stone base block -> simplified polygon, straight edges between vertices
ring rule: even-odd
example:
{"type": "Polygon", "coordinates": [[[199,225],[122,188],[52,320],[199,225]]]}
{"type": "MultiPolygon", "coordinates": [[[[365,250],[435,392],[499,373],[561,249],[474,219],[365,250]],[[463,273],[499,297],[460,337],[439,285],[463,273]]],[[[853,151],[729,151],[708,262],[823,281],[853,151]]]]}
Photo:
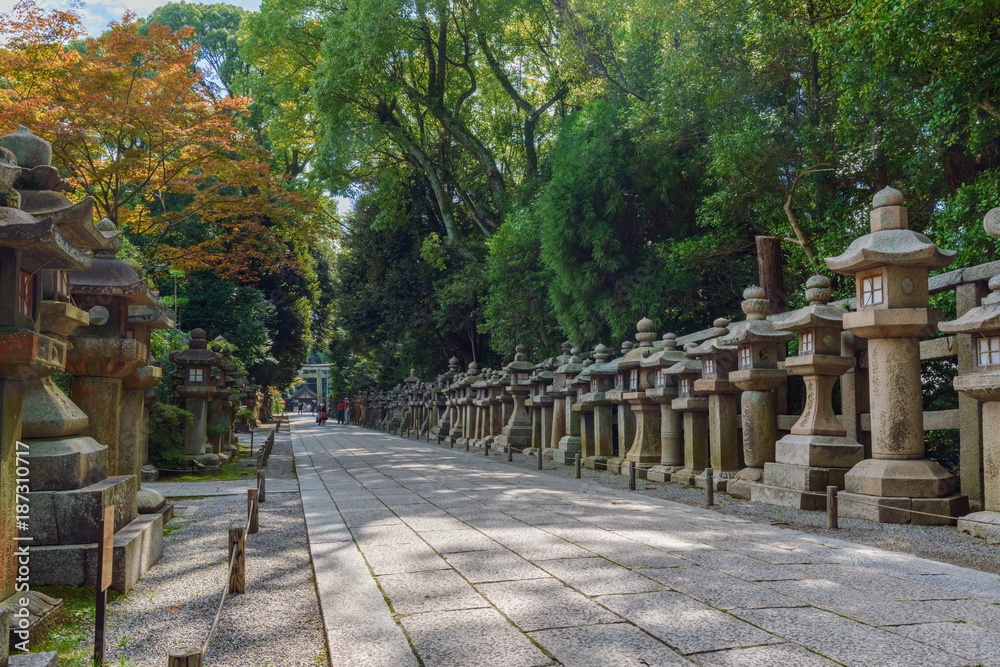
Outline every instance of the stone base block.
{"type": "Polygon", "coordinates": [[[58,667],[58,652],[46,652],[44,653],[38,653],[13,655],[9,658],[8,667],[58,667]]]}
{"type": "Polygon", "coordinates": [[[775,446],[775,460],[781,463],[809,467],[834,468],[851,468],[863,460],[864,454],[862,445],[847,437],[816,435],[795,435],[789,434],[780,439],[775,446]]]}
{"type": "Polygon", "coordinates": [[[566,465],[571,465],[575,463],[576,457],[579,453],[582,457],[580,450],[573,450],[569,451],[560,448],[558,449],[544,451],[552,451],[554,461],[566,465]]]}
{"type": "Polygon", "coordinates": [[[68,437],[51,439],[27,440],[28,450],[28,458],[30,462],[29,479],[30,487],[34,492],[79,489],[98,482],[106,477],[107,461],[107,447],[100,444],[90,437],[68,437]]]}
{"type": "Polygon", "coordinates": [[[120,530],[137,516],[137,481],[134,475],[109,477],[83,488],[64,491],[31,492],[26,494],[31,512],[31,520],[28,533],[33,539],[33,546],[61,544],[84,544],[98,541],[98,521],[105,507],[115,505],[115,529],[120,530]]]}
{"type": "Polygon", "coordinates": [[[729,495],[738,497],[749,500],[751,497],[753,482],[741,479],[733,479],[728,482],[726,491],[729,495]]]}
{"type": "Polygon", "coordinates": [[[838,510],[841,517],[860,518],[883,523],[910,523],[924,525],[950,525],[955,523],[958,516],[968,513],[968,497],[955,495],[941,498],[912,498],[871,496],[841,491],[838,495],[838,510]],[[910,513],[911,508],[914,512],[928,513],[924,514],[910,513]]]}
{"type": "Polygon", "coordinates": [[[991,545],[1000,542],[1000,512],[988,511],[982,511],[973,513],[961,518],[957,522],[958,531],[987,540],[991,545]]]}
{"type": "Polygon", "coordinates": [[[953,495],[955,488],[955,477],[937,462],[926,460],[900,460],[866,459],[853,467],[845,476],[845,488],[849,493],[870,496],[904,498],[941,498],[953,495]]]}
{"type": "Polygon", "coordinates": [[[591,456],[583,459],[582,465],[587,468],[593,470],[607,470],[607,460],[612,457],[606,456],[591,456]]]}
{"type": "Polygon", "coordinates": [[[0,607],[5,608],[10,611],[9,622],[10,626],[9,647],[11,651],[16,650],[16,645],[27,640],[29,649],[35,646],[46,637],[53,628],[63,620],[63,600],[34,591],[14,594],[1,602],[0,607]],[[27,605],[22,607],[20,600],[27,597],[27,605]],[[27,610],[27,616],[22,612],[22,608],[27,610]],[[22,619],[27,621],[27,625],[22,625],[22,619]]]}
{"type": "Polygon", "coordinates": [[[628,474],[627,465],[627,459],[620,457],[609,457],[606,464],[606,471],[617,474],[622,474],[624,468],[624,474],[628,474]]]}
{"type": "Polygon", "coordinates": [[[764,469],[763,484],[778,487],[801,491],[813,491],[825,493],[827,486],[836,486],[840,489],[844,489],[845,475],[850,469],[845,468],[833,468],[815,467],[781,463],[766,463],[764,469]]]}
{"type": "Polygon", "coordinates": [[[686,469],[682,469],[670,475],[670,481],[684,485],[690,486],[695,484],[698,476],[703,474],[703,470],[686,469]]]}
{"type": "Polygon", "coordinates": [[[826,500],[825,495],[821,497],[805,491],[778,487],[765,484],[751,484],[749,500],[780,506],[806,510],[826,510],[826,500]]]}
{"type": "Polygon", "coordinates": [[[158,480],[160,475],[159,470],[155,466],[149,465],[142,465],[142,482],[154,482],[158,480]]]}
{"type": "Polygon", "coordinates": [[[646,472],[646,479],[655,482],[665,482],[670,481],[673,474],[682,468],[679,466],[671,466],[657,465],[650,468],[646,472]]]}
{"type": "MultiPolygon", "coordinates": [[[[163,547],[163,527],[166,520],[172,516],[173,505],[168,505],[158,513],[141,515],[115,534],[113,552],[113,572],[112,587],[122,592],[128,592],[148,569],[161,558],[163,547]]],[[[53,585],[94,586],[97,579],[97,543],[32,547],[31,586],[53,585]]]]}
{"type": "MultiPolygon", "coordinates": [[[[729,484],[737,475],[741,471],[737,470],[729,470],[717,471],[713,470],[713,487],[715,491],[726,492],[729,484]]],[[[697,488],[705,489],[705,474],[703,470],[695,479],[694,483],[697,488]]]]}

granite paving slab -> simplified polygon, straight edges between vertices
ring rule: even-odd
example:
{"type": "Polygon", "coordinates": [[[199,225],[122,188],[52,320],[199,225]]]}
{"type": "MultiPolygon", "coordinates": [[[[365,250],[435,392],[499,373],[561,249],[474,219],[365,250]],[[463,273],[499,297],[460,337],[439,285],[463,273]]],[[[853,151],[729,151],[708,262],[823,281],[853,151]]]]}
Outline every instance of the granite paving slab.
{"type": "Polygon", "coordinates": [[[359,545],[368,564],[374,574],[397,574],[433,570],[448,569],[448,564],[436,552],[423,542],[406,542],[387,544],[365,544],[359,545]]]}
{"type": "Polygon", "coordinates": [[[622,618],[608,611],[588,598],[555,579],[550,578],[481,584],[476,588],[518,627],[525,631],[622,622],[622,618]]]}
{"type": "Polygon", "coordinates": [[[807,578],[807,575],[790,567],[777,566],[741,554],[716,549],[709,551],[691,551],[680,554],[684,559],[705,567],[714,569],[748,581],[774,581],[800,579],[807,578]]]}
{"type": "Polygon", "coordinates": [[[919,623],[928,623],[953,620],[945,616],[923,607],[890,599],[877,595],[838,584],[829,580],[809,579],[810,580],[767,582],[768,587],[789,597],[803,602],[813,607],[826,610],[869,625],[878,626],[892,626],[919,623]]]}
{"type": "Polygon", "coordinates": [[[412,614],[422,612],[479,608],[490,606],[487,602],[469,583],[452,569],[426,571],[392,575],[385,575],[378,577],[378,583],[391,605],[394,612],[398,614],[412,614]]]}
{"type": "Polygon", "coordinates": [[[643,570],[644,575],[657,581],[674,590],[722,610],[806,606],[802,602],[771,589],[763,584],[748,582],[718,571],[698,566],[691,567],[643,570]]]}
{"type": "Polygon", "coordinates": [[[553,660],[536,647],[527,637],[516,629],[497,611],[491,608],[459,611],[426,613],[407,617],[401,621],[417,653],[421,656],[426,667],[540,667],[554,664],[553,660]]]}
{"type": "Polygon", "coordinates": [[[753,646],[781,640],[756,627],[679,593],[662,591],[660,592],[629,595],[608,595],[597,598],[598,602],[627,619],[683,654],[699,653],[707,651],[753,646]]]}
{"type": "Polygon", "coordinates": [[[904,638],[897,634],[865,625],[829,612],[811,608],[799,609],[774,609],[750,610],[734,612],[740,618],[842,664],[861,667],[872,665],[906,667],[940,665],[955,666],[976,664],[951,653],[947,653],[931,646],[904,638]]]}
{"type": "Polygon", "coordinates": [[[619,623],[619,624],[584,627],[571,627],[534,632],[530,635],[566,667],[602,667],[623,666],[662,667],[678,665],[691,665],[691,662],[632,625],[619,623]]]}
{"type": "Polygon", "coordinates": [[[1000,665],[1000,634],[978,626],[959,622],[943,622],[901,626],[890,629],[895,633],[960,656],[985,666],[993,666],[1000,665]]]}
{"type": "Polygon", "coordinates": [[[973,624],[996,631],[1000,631],[1000,606],[978,600],[966,599],[962,600],[956,600],[928,601],[924,606],[954,619],[973,624]]]}
{"type": "Polygon", "coordinates": [[[941,589],[871,571],[860,567],[834,564],[788,566],[812,578],[828,579],[846,586],[873,593],[895,600],[914,600],[918,601],[962,599],[966,596],[941,589]]]}
{"type": "Polygon", "coordinates": [[[537,566],[588,596],[611,594],[636,593],[660,590],[662,585],[646,577],[599,557],[586,558],[555,559],[536,562],[537,566]]]}
{"type": "Polygon", "coordinates": [[[473,551],[485,551],[498,549],[502,546],[480,532],[472,529],[464,529],[460,530],[422,531],[419,535],[436,551],[442,554],[459,553],[473,551]]]}
{"type": "Polygon", "coordinates": [[[833,667],[837,663],[794,644],[777,644],[772,645],[726,650],[692,655],[687,657],[695,663],[704,667],[833,667]]]}
{"type": "Polygon", "coordinates": [[[446,558],[448,564],[454,568],[472,583],[477,583],[545,578],[549,575],[534,565],[510,551],[503,549],[472,551],[448,554],[446,558]]]}

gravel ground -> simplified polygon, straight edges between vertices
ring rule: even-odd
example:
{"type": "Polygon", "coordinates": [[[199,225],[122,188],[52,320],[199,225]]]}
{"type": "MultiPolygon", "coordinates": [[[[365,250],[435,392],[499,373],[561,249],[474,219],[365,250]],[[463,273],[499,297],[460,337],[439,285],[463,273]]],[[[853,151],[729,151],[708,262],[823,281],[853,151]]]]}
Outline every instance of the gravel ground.
{"type": "MultiPolygon", "coordinates": [[[[215,635],[204,662],[215,667],[264,667],[329,665],[301,503],[298,494],[269,494],[259,513],[260,531],[247,537],[246,595],[228,596],[215,635]]],[[[109,605],[108,630],[108,660],[114,664],[124,656],[123,665],[164,666],[169,649],[202,645],[211,624],[228,571],[226,543],[228,528],[246,524],[246,496],[222,496],[209,498],[176,501],[176,505],[188,505],[187,510],[168,524],[172,531],[165,538],[164,556],[125,597],[109,605]]]]}
{"type": "MultiPolygon", "coordinates": [[[[881,524],[859,519],[851,519],[840,517],[836,537],[848,541],[892,551],[904,553],[992,573],[1000,574],[1000,553],[995,545],[988,545],[984,540],[959,533],[955,527],[881,524]]],[[[774,506],[733,498],[723,493],[715,493],[715,511],[757,522],[805,532],[829,535],[832,531],[826,529],[826,511],[810,511],[774,506]]],[[[673,483],[659,483],[638,479],[636,492],[642,495],[704,507],[704,490],[673,483]]],[[[628,476],[583,468],[581,477],[585,480],[615,489],[628,489],[628,476]]],[[[574,466],[558,464],[546,458],[543,473],[569,478],[574,477],[574,466]]],[[[513,464],[528,469],[536,470],[537,462],[535,456],[525,456],[515,453],[513,464]]],[[[506,462],[506,454],[491,452],[491,458],[506,462]]],[[[482,455],[482,449],[472,450],[482,455]]]]}

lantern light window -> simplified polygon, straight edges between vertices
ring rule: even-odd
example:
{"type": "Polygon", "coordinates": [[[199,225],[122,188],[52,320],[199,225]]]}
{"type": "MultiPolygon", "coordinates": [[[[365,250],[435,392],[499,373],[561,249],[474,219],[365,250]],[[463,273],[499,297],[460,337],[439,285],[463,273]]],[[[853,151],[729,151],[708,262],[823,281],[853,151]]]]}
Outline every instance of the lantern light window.
{"type": "Polygon", "coordinates": [[[982,338],[978,340],[978,362],[981,367],[1000,365],[1000,337],[994,337],[982,338]]]}
{"type": "Polygon", "coordinates": [[[863,278],[862,283],[862,306],[869,306],[883,303],[883,279],[881,275],[876,275],[863,278]]]}

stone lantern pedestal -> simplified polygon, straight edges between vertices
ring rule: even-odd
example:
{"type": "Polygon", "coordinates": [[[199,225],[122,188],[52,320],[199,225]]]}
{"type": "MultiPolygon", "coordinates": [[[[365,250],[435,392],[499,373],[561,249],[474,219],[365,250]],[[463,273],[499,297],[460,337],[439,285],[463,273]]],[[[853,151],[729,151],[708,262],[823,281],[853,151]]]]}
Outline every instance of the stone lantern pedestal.
{"type": "Polygon", "coordinates": [[[682,420],[682,413],[673,407],[673,401],[679,396],[675,377],[667,371],[676,364],[685,360],[684,352],[677,349],[676,336],[671,333],[663,335],[663,348],[642,361],[642,369],[653,373],[653,384],[646,392],[647,398],[660,406],[660,461],[647,472],[647,479],[659,482],[669,481],[672,474],[684,469],[684,450],[682,420]]]}
{"type": "Polygon", "coordinates": [[[844,327],[859,337],[868,338],[872,449],[872,458],[859,462],[845,477],[846,493],[840,494],[840,515],[893,523],[948,523],[951,519],[939,519],[906,511],[910,509],[951,517],[966,513],[969,499],[955,494],[955,478],[938,463],[924,459],[924,442],[919,345],[919,337],[932,333],[939,317],[928,308],[928,270],[947,266],[954,260],[955,252],[939,250],[926,236],[907,229],[907,216],[901,193],[888,187],[873,197],[871,233],[854,241],[842,255],[825,260],[831,270],[856,277],[858,311],[844,314],[844,327]]]}
{"type": "Polygon", "coordinates": [[[531,386],[531,394],[527,404],[530,410],[532,418],[532,438],[530,451],[552,449],[551,437],[552,433],[552,422],[555,399],[548,392],[548,387],[554,381],[553,364],[551,359],[546,359],[538,365],[529,379],[531,386]]]}
{"type": "Polygon", "coordinates": [[[678,396],[670,402],[672,409],[681,414],[683,426],[684,459],[683,468],[670,474],[670,481],[686,485],[694,485],[699,475],[703,475],[710,458],[709,429],[708,417],[709,409],[709,401],[707,397],[694,389],[694,383],[701,375],[702,363],[694,359],[685,359],[666,369],[662,373],[676,377],[678,396]]]}
{"type": "Polygon", "coordinates": [[[437,438],[438,442],[449,437],[450,432],[453,422],[453,418],[450,399],[450,382],[459,371],[459,361],[456,357],[452,357],[449,362],[449,371],[440,377],[436,402],[441,414],[437,423],[431,430],[431,434],[437,438]]]}
{"type": "Polygon", "coordinates": [[[589,391],[580,399],[581,411],[588,409],[591,415],[593,438],[588,440],[583,451],[583,466],[592,469],[606,469],[608,460],[614,456],[614,432],[613,411],[615,406],[606,396],[606,392],[614,388],[617,375],[617,364],[609,361],[610,354],[606,346],[600,344],[595,347],[595,363],[586,369],[590,380],[589,391]]]}
{"type": "MultiPolygon", "coordinates": [[[[642,367],[642,362],[653,355],[656,351],[652,343],[656,338],[652,321],[644,317],[637,325],[636,338],[640,345],[627,353],[619,366],[628,372],[628,381],[623,396],[635,417],[636,427],[634,439],[624,458],[628,462],[635,462],[638,477],[646,478],[648,469],[659,463],[661,458],[660,405],[647,395],[647,391],[655,386],[650,377],[655,375],[655,371],[642,367]]],[[[619,468],[620,474],[628,474],[628,467],[627,463],[619,468]]]]}
{"type": "Polygon", "coordinates": [[[498,449],[505,452],[511,447],[516,451],[522,451],[530,446],[531,436],[531,419],[525,403],[530,392],[529,379],[534,367],[528,360],[523,346],[517,346],[515,358],[507,367],[510,379],[507,391],[513,399],[513,408],[509,419],[503,428],[498,443],[498,449]]]}
{"type": "MultiPolygon", "coordinates": [[[[694,382],[693,389],[708,396],[710,456],[715,490],[726,491],[730,480],[736,477],[741,468],[742,449],[739,444],[738,421],[739,388],[729,380],[729,373],[736,368],[735,348],[721,344],[720,340],[730,334],[729,321],[723,317],[714,322],[716,337],[708,340],[698,346],[690,345],[685,348],[686,355],[702,359],[702,377],[694,382]]],[[[704,474],[695,481],[699,487],[704,487],[704,474]]]]}
{"type": "Polygon", "coordinates": [[[577,393],[574,381],[583,368],[578,349],[573,348],[567,362],[556,369],[554,382],[550,392],[554,398],[555,410],[561,405],[563,410],[563,422],[565,426],[565,434],[557,442],[553,441],[553,460],[563,464],[574,462],[577,454],[582,449],[582,440],[580,428],[580,417],[579,412],[574,412],[573,407],[577,398],[577,393]]]}
{"type": "Polygon", "coordinates": [[[622,363],[633,347],[632,341],[625,341],[621,348],[621,356],[609,362],[609,366],[613,366],[616,370],[616,385],[605,393],[605,397],[614,405],[613,416],[616,420],[616,425],[614,433],[617,437],[616,453],[606,461],[605,468],[610,472],[620,473],[622,465],[626,463],[625,455],[635,439],[636,425],[635,416],[624,396],[629,380],[629,369],[621,367],[622,363]]]}
{"type": "Polygon", "coordinates": [[[744,290],[742,308],[747,317],[746,323],[737,334],[720,340],[721,345],[733,345],[737,347],[738,369],[729,373],[729,380],[740,390],[744,467],[727,486],[728,493],[746,498],[751,497],[751,485],[762,481],[765,465],[775,461],[775,443],[777,439],[777,418],[774,390],[787,380],[787,371],[778,368],[778,359],[785,354],[787,342],[794,338],[793,334],[776,329],[765,317],[769,303],[762,288],[754,286],[744,290]]]}
{"type": "Polygon", "coordinates": [[[829,278],[814,275],[806,284],[806,297],[809,305],[777,324],[774,328],[799,334],[799,355],[785,359],[785,367],[788,372],[803,377],[807,394],[803,413],[787,435],[776,443],[775,462],[764,464],[763,484],[751,486],[751,500],[802,509],[826,509],[826,486],[844,487],[844,475],[864,458],[862,445],[850,438],[833,410],[832,393],[838,378],[855,365],[854,356],[840,355],[842,323],[845,310],[828,304],[831,294],[829,278]]]}
{"type": "MultiPolygon", "coordinates": [[[[551,427],[548,443],[551,448],[555,449],[567,432],[565,398],[562,393],[565,388],[565,376],[558,376],[553,372],[552,384],[547,387],[547,392],[553,399],[551,427]]],[[[553,365],[556,370],[570,361],[572,345],[567,341],[562,344],[562,354],[555,358],[553,365]]]]}
{"type": "MultiPolygon", "coordinates": [[[[215,454],[206,451],[208,416],[208,401],[215,395],[216,388],[211,380],[211,368],[219,362],[219,355],[208,349],[206,331],[197,328],[192,331],[188,349],[169,354],[172,361],[183,366],[183,383],[177,386],[178,393],[185,401],[185,408],[193,415],[193,420],[185,432],[184,440],[185,458],[190,461],[198,460],[205,465],[217,465],[219,461],[215,454]]],[[[259,391],[252,396],[255,406],[259,405],[260,395],[259,391]]]]}

